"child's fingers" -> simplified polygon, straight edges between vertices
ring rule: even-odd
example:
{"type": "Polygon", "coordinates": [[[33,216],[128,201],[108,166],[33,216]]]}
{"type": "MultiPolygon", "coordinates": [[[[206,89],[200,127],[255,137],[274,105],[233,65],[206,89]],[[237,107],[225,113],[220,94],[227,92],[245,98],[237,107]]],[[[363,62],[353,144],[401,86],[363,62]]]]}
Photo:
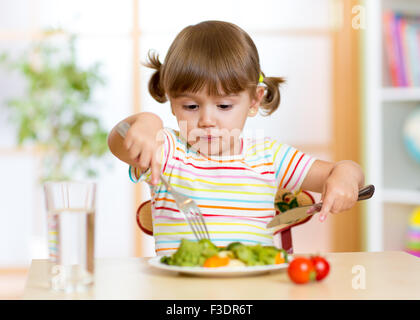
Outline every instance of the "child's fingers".
{"type": "Polygon", "coordinates": [[[143,149],[140,155],[139,163],[138,166],[142,172],[145,172],[150,166],[151,161],[152,157],[152,153],[148,150],[147,149],[145,150],[143,149]]]}
{"type": "Polygon", "coordinates": [[[140,153],[141,149],[141,146],[139,144],[135,143],[133,143],[128,151],[129,157],[134,161],[138,158],[139,158],[140,153]]]}
{"type": "Polygon", "coordinates": [[[349,209],[352,208],[357,200],[353,194],[349,193],[339,193],[341,194],[337,194],[335,198],[334,205],[331,209],[331,213],[335,214],[349,209]]]}
{"type": "Polygon", "coordinates": [[[311,214],[315,212],[317,210],[313,207],[315,206],[311,206],[307,211],[306,213],[309,214],[311,214]]]}
{"type": "Polygon", "coordinates": [[[328,196],[328,193],[327,195],[323,201],[322,207],[319,213],[319,219],[321,222],[325,221],[325,220],[327,216],[330,213],[332,206],[333,208],[334,200],[332,196],[328,196]]]}
{"type": "Polygon", "coordinates": [[[122,143],[124,147],[128,149],[132,142],[132,138],[131,137],[128,133],[128,132],[124,135],[122,135],[117,129],[118,135],[123,141],[122,142],[122,143]]]}
{"type": "Polygon", "coordinates": [[[130,150],[131,147],[134,141],[131,139],[127,137],[126,137],[123,142],[123,146],[127,149],[125,150],[130,150]]]}
{"type": "Polygon", "coordinates": [[[355,190],[349,194],[347,196],[343,202],[342,207],[341,205],[340,211],[345,211],[351,209],[356,203],[358,199],[358,188],[355,188],[355,190]]]}
{"type": "Polygon", "coordinates": [[[307,214],[312,214],[318,212],[320,212],[322,207],[323,206],[316,205],[311,206],[307,211],[307,214]]]}
{"type": "Polygon", "coordinates": [[[158,183],[161,171],[161,165],[156,156],[156,153],[152,155],[151,168],[151,181],[152,185],[157,185],[158,183]]]}
{"type": "Polygon", "coordinates": [[[128,130],[124,139],[123,143],[124,147],[128,150],[130,150],[135,143],[136,145],[136,139],[134,134],[133,136],[133,133],[131,129],[129,130],[128,130]]]}

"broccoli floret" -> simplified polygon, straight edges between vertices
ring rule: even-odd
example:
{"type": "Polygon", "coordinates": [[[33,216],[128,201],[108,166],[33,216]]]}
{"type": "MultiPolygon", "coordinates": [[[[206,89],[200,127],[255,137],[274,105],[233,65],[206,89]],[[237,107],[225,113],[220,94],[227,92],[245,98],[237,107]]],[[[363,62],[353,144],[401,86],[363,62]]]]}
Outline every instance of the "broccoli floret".
{"type": "Polygon", "coordinates": [[[215,255],[219,252],[219,250],[210,240],[206,239],[202,239],[198,242],[201,247],[201,256],[205,258],[206,259],[211,257],[215,255]]]}
{"type": "Polygon", "coordinates": [[[285,259],[287,262],[287,255],[284,250],[280,250],[272,246],[262,246],[259,244],[252,246],[248,246],[237,242],[229,245],[228,248],[234,253],[235,257],[245,263],[246,265],[251,266],[266,265],[275,264],[275,257],[280,251],[284,252],[285,259]]]}
{"type": "Polygon", "coordinates": [[[165,264],[172,265],[173,263],[171,256],[163,256],[160,260],[161,263],[165,264]]]}
{"type": "Polygon", "coordinates": [[[242,246],[238,246],[234,247],[233,251],[236,257],[247,265],[251,266],[258,265],[259,263],[254,251],[251,246],[241,245],[242,246]]]}
{"type": "Polygon", "coordinates": [[[199,266],[202,259],[200,259],[201,255],[202,247],[198,242],[189,241],[182,238],[180,246],[176,252],[172,255],[173,263],[174,265],[183,266],[199,266]]]}
{"type": "Polygon", "coordinates": [[[263,247],[259,245],[255,246],[254,251],[258,258],[258,261],[262,263],[264,265],[275,264],[275,258],[276,256],[279,252],[279,250],[274,247],[266,246],[268,247],[263,247]]]}
{"type": "Polygon", "coordinates": [[[161,262],[171,265],[184,266],[202,266],[206,259],[217,254],[219,249],[209,240],[203,239],[197,242],[193,241],[190,241],[186,239],[182,239],[179,247],[177,251],[170,257],[165,257],[161,259],[161,262]]]}
{"type": "Polygon", "coordinates": [[[229,244],[226,248],[226,250],[233,251],[234,251],[234,249],[240,246],[243,246],[243,244],[239,242],[233,242],[229,244]]]}
{"type": "Polygon", "coordinates": [[[243,244],[239,242],[235,242],[228,245],[227,249],[233,252],[236,258],[240,260],[249,266],[261,265],[262,264],[258,259],[258,255],[255,250],[254,246],[248,246],[243,244]]]}

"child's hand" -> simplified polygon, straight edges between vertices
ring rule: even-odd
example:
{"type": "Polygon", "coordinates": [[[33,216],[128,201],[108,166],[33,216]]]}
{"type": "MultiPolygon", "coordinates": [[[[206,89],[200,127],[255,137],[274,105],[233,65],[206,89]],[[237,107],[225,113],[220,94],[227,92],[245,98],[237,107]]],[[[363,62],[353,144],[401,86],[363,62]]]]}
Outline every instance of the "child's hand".
{"type": "Polygon", "coordinates": [[[322,195],[322,200],[323,204],[320,213],[319,218],[322,223],[326,218],[329,213],[338,213],[349,209],[353,207],[357,201],[359,190],[359,179],[357,174],[353,174],[354,167],[352,164],[342,163],[340,165],[336,165],[324,185],[322,195]]]}
{"type": "Polygon", "coordinates": [[[158,133],[161,128],[151,121],[147,121],[143,118],[140,118],[133,122],[124,139],[123,144],[130,163],[134,166],[140,169],[143,174],[146,171],[150,168],[152,173],[151,182],[154,186],[158,183],[160,174],[161,164],[160,153],[161,155],[161,148],[164,140],[158,139],[158,133]]]}

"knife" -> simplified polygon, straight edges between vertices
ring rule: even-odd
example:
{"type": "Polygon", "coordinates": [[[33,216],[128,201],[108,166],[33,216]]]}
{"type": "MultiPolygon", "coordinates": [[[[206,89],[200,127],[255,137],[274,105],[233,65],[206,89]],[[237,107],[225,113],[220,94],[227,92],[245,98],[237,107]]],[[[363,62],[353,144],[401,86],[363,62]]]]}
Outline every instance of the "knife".
{"type": "MultiPolygon", "coordinates": [[[[315,204],[297,207],[286,211],[277,215],[267,224],[266,228],[279,227],[286,227],[297,224],[305,220],[309,217],[317,213],[321,210],[322,206],[322,202],[320,202],[315,204]],[[312,207],[311,214],[306,212],[312,207]]],[[[369,199],[373,196],[375,189],[374,185],[368,185],[359,190],[358,200],[357,201],[369,199]]]]}

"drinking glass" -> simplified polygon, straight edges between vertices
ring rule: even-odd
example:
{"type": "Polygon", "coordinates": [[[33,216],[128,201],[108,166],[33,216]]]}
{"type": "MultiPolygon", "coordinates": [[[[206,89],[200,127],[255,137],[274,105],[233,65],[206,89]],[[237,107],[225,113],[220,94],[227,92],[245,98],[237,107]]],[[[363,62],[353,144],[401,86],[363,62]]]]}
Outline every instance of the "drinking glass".
{"type": "Polygon", "coordinates": [[[48,231],[48,241],[50,286],[53,290],[62,291],[67,293],[84,291],[90,287],[93,283],[94,269],[94,244],[96,184],[92,182],[62,181],[49,181],[44,184],[44,191],[47,211],[48,231]]]}

